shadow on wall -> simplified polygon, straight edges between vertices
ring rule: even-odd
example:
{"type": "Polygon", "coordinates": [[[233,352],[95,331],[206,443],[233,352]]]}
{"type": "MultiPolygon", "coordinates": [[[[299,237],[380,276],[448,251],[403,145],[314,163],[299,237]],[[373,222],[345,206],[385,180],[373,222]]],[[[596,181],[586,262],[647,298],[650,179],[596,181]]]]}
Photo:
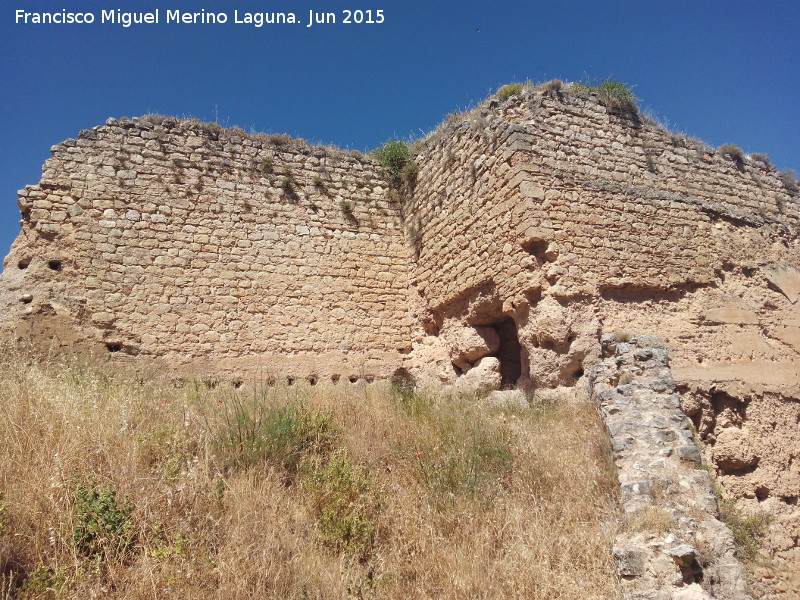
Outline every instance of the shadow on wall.
{"type": "Polygon", "coordinates": [[[500,346],[496,356],[500,362],[500,366],[503,388],[510,387],[517,384],[522,374],[522,348],[518,336],[517,326],[514,320],[510,317],[506,317],[489,325],[497,332],[500,342],[500,346]]]}

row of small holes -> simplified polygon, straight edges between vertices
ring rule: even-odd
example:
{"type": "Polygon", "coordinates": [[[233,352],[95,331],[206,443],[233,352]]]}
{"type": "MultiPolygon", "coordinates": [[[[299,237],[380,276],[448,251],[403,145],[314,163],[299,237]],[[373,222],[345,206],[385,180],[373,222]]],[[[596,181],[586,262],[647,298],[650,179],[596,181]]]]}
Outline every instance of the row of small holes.
{"type": "MultiPolygon", "coordinates": [[[[48,260],[48,268],[54,271],[59,271],[62,269],[62,265],[61,261],[57,260],[48,260]]],[[[18,263],[18,268],[21,270],[27,269],[29,267],[31,260],[30,258],[21,259],[18,263]]]]}
{"type": "MultiPolygon", "coordinates": [[[[118,352],[122,350],[122,345],[115,343],[107,343],[106,348],[111,352],[118,352]]],[[[202,380],[206,386],[212,389],[216,387],[218,382],[215,380],[202,380]]],[[[244,382],[239,378],[230,382],[235,389],[241,388],[244,382]]],[[[317,385],[319,379],[314,376],[309,376],[306,381],[313,386],[317,385]]],[[[336,374],[331,376],[331,382],[337,384],[340,380],[340,375],[336,374]]],[[[287,377],[286,381],[287,385],[292,386],[296,382],[295,378],[287,377]]],[[[357,376],[352,376],[347,379],[352,384],[356,383],[360,380],[357,376]]],[[[266,381],[268,386],[275,386],[278,382],[272,378],[266,381]]],[[[366,383],[373,383],[375,378],[370,376],[363,379],[366,383]]]]}
{"type": "MultiPolygon", "coordinates": [[[[310,385],[315,386],[320,380],[315,376],[309,376],[306,380],[310,385]]],[[[337,384],[342,377],[338,374],[334,374],[330,379],[333,384],[337,384]]],[[[348,381],[352,384],[354,384],[361,380],[356,376],[349,376],[348,381]]],[[[292,377],[287,377],[286,380],[287,385],[291,386],[295,384],[296,379],[292,377]]],[[[375,378],[370,376],[362,379],[367,383],[373,383],[375,378]]],[[[277,381],[274,379],[267,380],[267,385],[272,386],[276,385],[277,381]]]]}
{"type": "MultiPolygon", "coordinates": [[[[47,268],[53,271],[61,271],[61,260],[47,260],[47,268]]],[[[28,268],[31,263],[31,258],[24,258],[18,262],[17,266],[21,271],[28,268]]]]}

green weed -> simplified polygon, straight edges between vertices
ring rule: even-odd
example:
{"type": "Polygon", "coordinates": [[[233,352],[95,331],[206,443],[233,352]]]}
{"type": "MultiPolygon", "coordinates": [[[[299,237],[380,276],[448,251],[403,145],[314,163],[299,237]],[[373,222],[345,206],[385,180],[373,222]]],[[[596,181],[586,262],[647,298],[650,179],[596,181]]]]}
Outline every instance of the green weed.
{"type": "Polygon", "coordinates": [[[342,199],[339,204],[340,209],[347,219],[352,219],[354,216],[354,206],[352,201],[344,199],[342,199]]]}
{"type": "Polygon", "coordinates": [[[17,590],[17,597],[21,600],[48,600],[58,598],[61,592],[66,586],[68,581],[66,568],[62,568],[55,570],[45,565],[38,565],[24,580],[17,590]]]}
{"type": "Polygon", "coordinates": [[[273,159],[270,157],[264,157],[261,161],[258,168],[259,171],[264,174],[271,174],[273,171],[273,159]]]}
{"type": "Polygon", "coordinates": [[[393,398],[404,414],[410,417],[418,417],[430,413],[433,404],[431,398],[417,390],[413,383],[399,382],[393,382],[392,391],[393,398]]]}
{"type": "Polygon", "coordinates": [[[502,478],[513,466],[512,442],[507,431],[498,425],[485,422],[479,415],[459,410],[458,407],[448,407],[448,411],[440,407],[429,421],[430,435],[421,441],[415,453],[414,460],[418,479],[430,489],[435,503],[449,503],[457,496],[490,500],[502,485],[502,478]]]}
{"type": "Polygon", "coordinates": [[[416,176],[416,163],[414,163],[409,145],[402,141],[396,140],[389,140],[382,145],[377,149],[373,151],[388,181],[391,185],[398,186],[403,183],[405,179],[410,177],[411,175],[416,176]],[[415,166],[409,166],[412,162],[415,166]]]}
{"type": "Polygon", "coordinates": [[[88,483],[78,482],[74,490],[73,522],[72,541],[77,552],[94,560],[100,561],[114,559],[124,554],[131,545],[133,536],[133,524],[131,514],[134,507],[127,496],[118,501],[116,490],[111,486],[97,486],[92,482],[88,483]]]}
{"type": "Polygon", "coordinates": [[[255,390],[251,399],[247,402],[236,392],[224,403],[224,425],[217,435],[214,447],[225,466],[244,469],[265,461],[273,462],[293,476],[296,472],[303,455],[309,453],[324,453],[331,449],[338,434],[330,414],[312,411],[300,399],[287,399],[282,402],[268,396],[267,390],[255,390]]]}
{"type": "Polygon", "coordinates": [[[374,545],[377,529],[376,520],[383,503],[382,494],[375,486],[365,468],[351,463],[343,451],[337,451],[327,459],[318,456],[310,458],[304,465],[302,470],[303,480],[311,498],[311,503],[317,516],[319,531],[324,541],[336,550],[355,556],[362,560],[368,558],[374,545]]]}
{"type": "Polygon", "coordinates": [[[179,534],[171,544],[167,538],[163,526],[159,524],[153,530],[151,541],[151,546],[150,555],[157,560],[167,560],[173,557],[185,554],[188,544],[188,539],[179,534]]]}
{"type": "Polygon", "coordinates": [[[760,510],[750,515],[746,515],[739,507],[734,499],[719,498],[720,518],[733,532],[738,554],[742,560],[751,561],[756,557],[761,540],[767,533],[772,517],[769,513],[760,510]]]}
{"type": "Polygon", "coordinates": [[[517,82],[512,83],[504,85],[499,88],[496,93],[497,98],[501,101],[504,101],[513,96],[521,93],[525,87],[523,83],[517,82]]]}
{"type": "Polygon", "coordinates": [[[619,115],[634,115],[638,113],[638,107],[636,103],[640,99],[633,94],[633,88],[636,86],[631,86],[623,82],[617,81],[609,77],[601,82],[596,79],[591,80],[587,78],[584,82],[577,82],[572,84],[571,91],[578,93],[595,93],[602,104],[608,108],[610,112],[619,115]]]}

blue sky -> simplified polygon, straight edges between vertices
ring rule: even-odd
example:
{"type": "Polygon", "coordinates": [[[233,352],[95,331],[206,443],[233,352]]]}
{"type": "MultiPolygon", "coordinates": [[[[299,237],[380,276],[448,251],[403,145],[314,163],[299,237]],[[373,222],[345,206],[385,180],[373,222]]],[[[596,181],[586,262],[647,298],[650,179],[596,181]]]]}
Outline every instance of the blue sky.
{"type": "Polygon", "coordinates": [[[134,116],[152,112],[194,117],[266,132],[284,132],[316,142],[368,150],[390,137],[417,136],[432,129],[448,113],[472,105],[512,80],[576,79],[611,76],[634,85],[642,108],[669,122],[673,129],[702,139],[713,146],[732,142],[748,152],[767,152],[780,169],[800,169],[800,2],[624,1],[436,1],[358,0],[354,2],[307,2],[295,0],[120,1],[116,4],[91,0],[5,0],[0,11],[0,97],[4,126],[0,149],[0,255],[5,255],[19,230],[15,190],[37,182],[51,146],[111,117],[134,116]],[[294,11],[306,22],[309,10],[340,12],[344,9],[384,10],[385,22],[379,25],[273,25],[260,28],[244,25],[179,25],[163,23],[165,10],[201,10],[232,11],[294,11]],[[161,10],[162,24],[125,28],[115,25],[16,25],[14,11],[95,11],[110,8],[138,11],[161,10]]]}

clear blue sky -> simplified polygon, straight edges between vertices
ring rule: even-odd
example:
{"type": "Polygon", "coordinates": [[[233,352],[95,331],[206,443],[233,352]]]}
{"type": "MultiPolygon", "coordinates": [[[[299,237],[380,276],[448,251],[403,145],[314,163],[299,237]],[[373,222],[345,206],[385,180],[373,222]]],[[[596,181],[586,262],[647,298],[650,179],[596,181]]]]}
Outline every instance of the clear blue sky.
{"type": "Polygon", "coordinates": [[[115,3],[126,10],[162,10],[172,9],[222,11],[294,11],[305,21],[310,9],[340,12],[343,8],[384,9],[384,25],[271,25],[260,29],[244,25],[142,25],[127,29],[112,25],[15,25],[15,11],[92,11],[98,14],[112,3],[89,0],[7,0],[0,11],[0,80],[4,128],[0,149],[0,257],[5,255],[19,229],[15,190],[38,181],[49,147],[113,116],[134,116],[151,112],[194,117],[266,132],[284,132],[313,141],[366,150],[391,137],[409,137],[431,130],[447,113],[468,107],[511,80],[577,79],[610,76],[635,85],[642,107],[669,121],[674,129],[702,139],[713,146],[732,142],[748,152],[767,152],[780,169],[800,168],[800,3],[793,1],[584,1],[358,0],[351,2],[146,0],[115,3]]]}

